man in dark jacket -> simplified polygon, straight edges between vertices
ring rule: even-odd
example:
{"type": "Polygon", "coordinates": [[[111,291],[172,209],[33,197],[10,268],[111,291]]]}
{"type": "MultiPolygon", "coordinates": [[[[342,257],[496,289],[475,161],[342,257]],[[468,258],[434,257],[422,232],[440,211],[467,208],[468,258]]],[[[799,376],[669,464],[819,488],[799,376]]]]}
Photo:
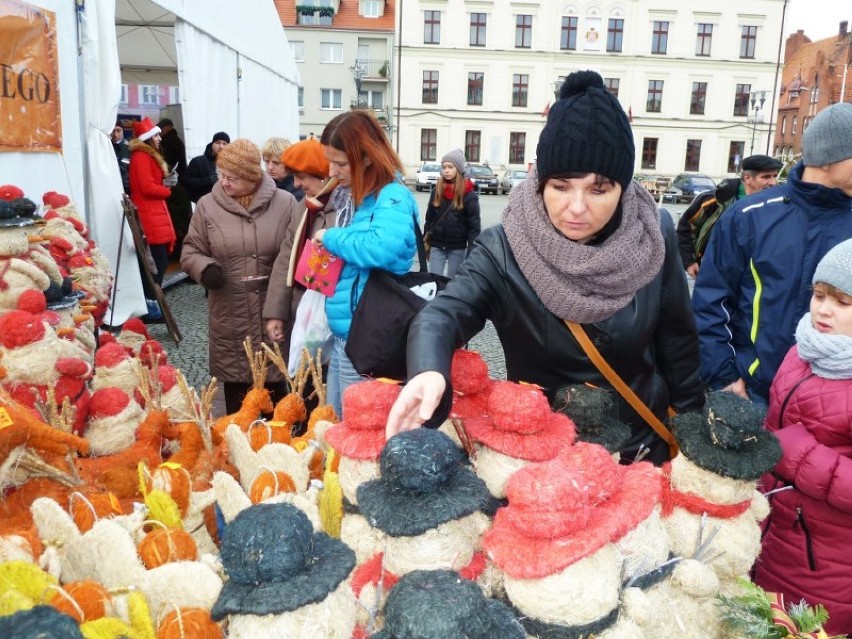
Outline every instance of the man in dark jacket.
{"type": "Polygon", "coordinates": [[[820,112],[812,121],[803,135],[803,160],[791,170],[786,183],[740,200],[733,204],[718,221],[701,264],[693,295],[693,306],[699,334],[702,377],[712,390],[720,389],[766,403],[771,382],[783,358],[793,343],[797,323],[808,309],[813,275],[818,262],[834,245],[852,237],[852,103],[837,103],[820,112]]]}
{"type": "Polygon", "coordinates": [[[163,118],[157,124],[161,130],[160,152],[164,159],[171,174],[171,194],[166,203],[175,231],[177,239],[171,256],[179,258],[182,242],[188,230],[192,211],[191,205],[184,186],[180,182],[187,169],[185,145],[179,136],[171,119],[163,118]]]}
{"type": "Polygon", "coordinates": [[[715,192],[706,192],[696,197],[680,218],[677,228],[680,255],[685,269],[690,276],[697,277],[700,263],[710,237],[713,227],[723,213],[736,201],[743,197],[777,185],[777,175],[783,164],[777,159],[764,155],[752,155],[741,162],[742,178],[727,179],[720,182],[715,192]]]}
{"type": "Polygon", "coordinates": [[[224,132],[217,132],[210,143],[206,147],[203,155],[197,156],[191,160],[183,177],[182,182],[185,189],[193,203],[197,203],[199,199],[210,192],[218,179],[216,169],[216,157],[221,149],[230,143],[230,136],[224,132]]]}

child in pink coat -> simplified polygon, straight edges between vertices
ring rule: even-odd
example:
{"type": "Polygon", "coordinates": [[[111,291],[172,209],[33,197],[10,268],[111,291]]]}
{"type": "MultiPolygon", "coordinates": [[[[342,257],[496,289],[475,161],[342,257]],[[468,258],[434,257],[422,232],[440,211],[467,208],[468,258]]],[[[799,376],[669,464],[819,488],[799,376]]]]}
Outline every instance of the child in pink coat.
{"type": "Polygon", "coordinates": [[[787,354],[772,384],[766,426],[781,442],[783,455],[773,472],[764,476],[764,490],[781,489],[771,495],[771,513],[765,525],[762,551],[753,573],[754,581],[768,591],[783,593],[787,604],[805,599],[809,604],[825,604],[830,617],[825,629],[831,634],[852,634],[852,555],[848,547],[852,525],[852,239],[832,248],[819,263],[814,274],[810,312],[804,315],[796,330],[796,343],[787,354]]]}

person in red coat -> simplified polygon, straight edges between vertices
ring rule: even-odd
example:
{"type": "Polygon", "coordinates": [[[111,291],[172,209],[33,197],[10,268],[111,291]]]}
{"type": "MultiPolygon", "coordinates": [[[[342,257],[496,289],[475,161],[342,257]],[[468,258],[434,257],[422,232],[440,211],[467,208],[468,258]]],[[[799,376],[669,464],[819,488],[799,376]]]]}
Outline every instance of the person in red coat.
{"type": "MultiPolygon", "coordinates": [[[[171,186],[176,185],[177,173],[170,170],[159,151],[161,135],[161,130],[147,117],[133,125],[134,138],[129,143],[130,161],[130,181],[131,199],[137,208],[142,229],[146,237],[156,268],[154,279],[157,285],[161,285],[168,263],[168,256],[176,241],[176,235],[166,203],[171,193],[171,186]]],[[[162,321],[162,316],[156,301],[154,290],[143,275],[143,285],[148,307],[148,321],[162,321]]]]}
{"type": "Polygon", "coordinates": [[[763,488],[770,493],[771,512],[765,527],[761,555],[753,570],[753,581],[768,591],[783,593],[787,603],[798,603],[802,598],[812,605],[823,603],[831,617],[824,629],[831,634],[852,634],[852,555],[847,547],[852,528],[852,240],[847,240],[832,248],[818,264],[814,276],[810,312],[805,314],[797,326],[796,343],[787,354],[771,386],[766,428],[777,435],[784,453],[772,473],[763,478],[763,488]]]}

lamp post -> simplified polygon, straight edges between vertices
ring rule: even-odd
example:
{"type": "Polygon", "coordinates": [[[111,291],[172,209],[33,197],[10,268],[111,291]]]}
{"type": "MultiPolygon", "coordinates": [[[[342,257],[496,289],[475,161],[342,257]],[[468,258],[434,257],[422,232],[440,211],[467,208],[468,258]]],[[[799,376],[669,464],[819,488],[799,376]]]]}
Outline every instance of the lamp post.
{"type": "Polygon", "coordinates": [[[352,73],[355,81],[356,89],[356,102],[357,108],[361,108],[362,104],[361,93],[361,84],[363,79],[367,73],[367,64],[362,60],[356,60],[355,65],[349,68],[352,73]]]}
{"type": "Polygon", "coordinates": [[[752,155],[754,151],[755,140],[757,125],[757,113],[762,110],[766,100],[766,96],[767,92],[764,90],[759,91],[750,92],[750,103],[752,115],[752,123],[753,131],[750,151],[750,155],[752,155]]]}

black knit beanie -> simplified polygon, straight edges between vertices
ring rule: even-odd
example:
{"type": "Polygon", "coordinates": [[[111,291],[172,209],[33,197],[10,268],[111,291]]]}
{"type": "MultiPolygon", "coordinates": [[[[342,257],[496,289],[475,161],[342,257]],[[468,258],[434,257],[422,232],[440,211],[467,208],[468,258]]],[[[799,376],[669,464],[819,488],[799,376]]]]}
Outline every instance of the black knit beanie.
{"type": "Polygon", "coordinates": [[[627,116],[618,101],[605,87],[602,77],[594,71],[579,71],[569,75],[561,87],[558,101],[551,107],[546,124],[539,138],[536,161],[539,180],[543,181],[556,174],[570,172],[595,173],[612,179],[626,189],[633,176],[635,153],[633,135],[627,116]]]}

